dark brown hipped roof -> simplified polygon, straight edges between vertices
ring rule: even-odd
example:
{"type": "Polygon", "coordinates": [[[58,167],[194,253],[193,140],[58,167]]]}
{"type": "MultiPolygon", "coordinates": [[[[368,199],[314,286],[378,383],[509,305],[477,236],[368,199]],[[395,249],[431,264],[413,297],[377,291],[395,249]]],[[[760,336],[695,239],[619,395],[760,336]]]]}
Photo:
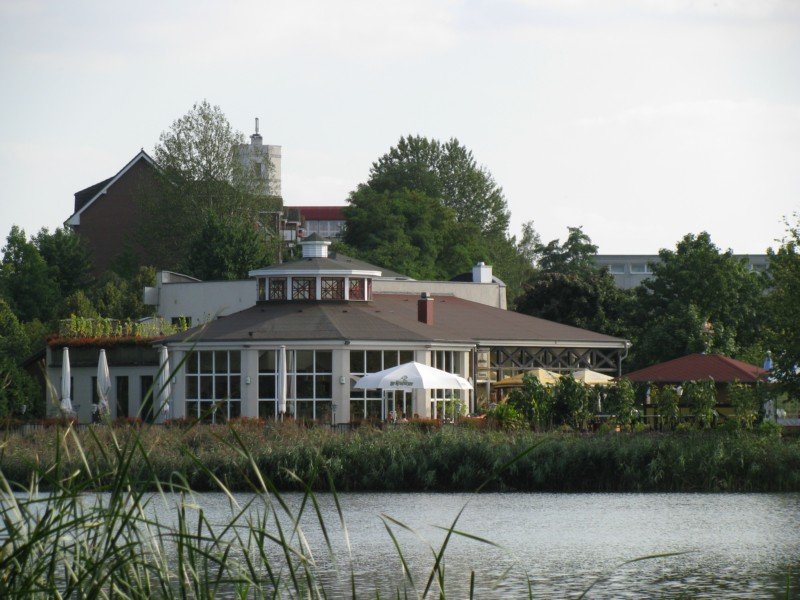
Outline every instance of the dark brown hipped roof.
{"type": "Polygon", "coordinates": [[[435,296],[434,324],[427,325],[417,320],[417,295],[401,294],[375,294],[372,302],[266,302],[165,339],[169,342],[193,340],[222,342],[316,340],[352,340],[375,341],[477,343],[481,342],[514,345],[529,345],[533,342],[567,344],[574,346],[603,344],[624,347],[625,340],[449,296],[435,296]]]}
{"type": "Polygon", "coordinates": [[[766,370],[754,365],[718,354],[691,354],[629,373],[625,377],[633,381],[660,383],[681,383],[685,381],[692,381],[712,379],[716,382],[733,382],[754,383],[767,374],[766,370]]]}

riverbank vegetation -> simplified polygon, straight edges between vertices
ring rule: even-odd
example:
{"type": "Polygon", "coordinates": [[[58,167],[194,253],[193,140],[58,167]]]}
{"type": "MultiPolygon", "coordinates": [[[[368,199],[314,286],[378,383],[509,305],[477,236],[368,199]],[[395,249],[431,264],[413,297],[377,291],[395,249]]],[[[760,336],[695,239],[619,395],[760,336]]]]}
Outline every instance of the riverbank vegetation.
{"type": "Polygon", "coordinates": [[[67,474],[78,479],[104,480],[103,472],[113,474],[119,465],[113,446],[132,443],[138,450],[129,457],[129,479],[149,489],[155,480],[165,482],[184,481],[195,490],[216,489],[220,482],[235,490],[250,490],[262,473],[280,490],[302,490],[306,483],[319,490],[328,489],[331,481],[339,491],[473,491],[480,487],[486,491],[567,492],[751,492],[800,491],[800,439],[780,437],[776,428],[766,427],[754,431],[726,430],[582,434],[569,432],[497,431],[480,428],[476,422],[438,427],[411,423],[382,429],[365,427],[342,433],[325,428],[305,428],[289,423],[266,426],[260,421],[242,421],[227,425],[181,424],[170,426],[96,426],[77,431],[57,427],[6,435],[0,455],[0,468],[6,478],[21,485],[36,478],[43,487],[53,487],[67,474]]]}

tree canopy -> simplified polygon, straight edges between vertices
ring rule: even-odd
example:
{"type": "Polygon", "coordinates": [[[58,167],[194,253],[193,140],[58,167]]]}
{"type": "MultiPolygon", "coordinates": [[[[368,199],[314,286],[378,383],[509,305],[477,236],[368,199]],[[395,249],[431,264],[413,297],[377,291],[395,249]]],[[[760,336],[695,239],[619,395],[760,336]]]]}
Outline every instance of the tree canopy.
{"type": "Polygon", "coordinates": [[[607,269],[598,267],[593,259],[598,249],[581,227],[569,227],[567,239],[562,244],[557,238],[543,245],[536,234],[527,234],[532,241],[529,252],[537,266],[536,270],[524,285],[522,295],[516,299],[516,311],[529,315],[613,335],[625,335],[624,323],[629,294],[618,288],[607,269]]]}
{"type": "Polygon", "coordinates": [[[767,321],[770,329],[768,340],[774,355],[774,366],[773,373],[784,386],[795,397],[800,396],[800,374],[797,368],[800,364],[800,214],[794,214],[795,223],[787,223],[787,234],[777,250],[769,249],[769,284],[771,291],[766,302],[767,321]]]}
{"type": "Polygon", "coordinates": [[[345,213],[348,223],[343,239],[351,252],[364,259],[415,277],[448,279],[470,269],[478,260],[492,265],[495,274],[506,283],[509,297],[515,297],[530,273],[531,265],[523,247],[531,241],[524,237],[519,241],[507,235],[509,215],[503,193],[487,169],[477,164],[471,152],[454,139],[444,143],[419,136],[406,136],[373,164],[368,181],[352,192],[345,213]]]}
{"type": "Polygon", "coordinates": [[[30,321],[36,319],[46,321],[56,317],[59,298],[58,286],[51,275],[51,271],[35,244],[27,239],[24,230],[13,225],[2,251],[3,255],[0,267],[0,293],[21,321],[30,321]]]}
{"type": "MultiPolygon", "coordinates": [[[[259,194],[261,182],[257,175],[242,163],[236,148],[245,141],[243,134],[233,129],[221,109],[205,100],[195,104],[187,114],[173,122],[170,128],[162,133],[154,151],[154,158],[160,169],[161,182],[157,189],[143,196],[143,207],[147,215],[139,241],[149,249],[152,262],[162,268],[178,268],[189,263],[190,248],[197,248],[197,236],[210,222],[225,223],[238,230],[248,225],[254,226],[261,221],[260,213],[278,210],[281,205],[280,199],[267,197],[259,194]]],[[[262,161],[269,165],[265,149],[262,161]]],[[[251,268],[265,265],[252,263],[251,268]]]]}
{"type": "Polygon", "coordinates": [[[763,304],[764,282],[760,275],[749,270],[745,260],[734,257],[731,251],[722,252],[712,241],[707,231],[696,235],[688,234],[678,242],[675,250],[663,249],[659,252],[660,261],[653,264],[653,276],[645,280],[637,290],[637,313],[634,320],[638,323],[638,343],[634,349],[636,365],[645,365],[663,361],[692,352],[705,351],[733,355],[759,339],[763,325],[763,304]]]}
{"type": "Polygon", "coordinates": [[[510,216],[503,192],[486,168],[478,165],[471,152],[455,138],[443,143],[420,136],[402,137],[395,146],[373,163],[367,185],[378,192],[398,191],[404,188],[441,200],[443,205],[453,210],[457,221],[473,223],[485,236],[503,236],[507,230],[510,216]]]}
{"type": "Polygon", "coordinates": [[[356,253],[365,260],[419,279],[446,279],[471,267],[472,257],[476,252],[474,245],[480,240],[473,225],[457,222],[453,211],[441,204],[438,200],[420,192],[407,189],[380,192],[363,185],[349,196],[350,205],[343,209],[348,222],[343,238],[344,244],[356,249],[356,253]]]}

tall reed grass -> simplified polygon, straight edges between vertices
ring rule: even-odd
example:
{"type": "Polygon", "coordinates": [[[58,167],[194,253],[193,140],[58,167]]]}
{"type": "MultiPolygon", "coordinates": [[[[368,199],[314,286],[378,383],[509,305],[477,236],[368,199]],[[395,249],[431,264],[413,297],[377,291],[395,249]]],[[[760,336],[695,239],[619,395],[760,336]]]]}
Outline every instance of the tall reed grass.
{"type": "MultiPolygon", "coordinates": [[[[739,437],[612,436],[592,438],[454,430],[427,432],[399,429],[385,432],[366,430],[344,435],[287,426],[266,430],[250,423],[222,427],[198,426],[185,430],[160,427],[126,428],[94,427],[78,433],[71,427],[50,429],[27,436],[7,435],[0,450],[0,598],[315,598],[380,596],[380,592],[363,593],[351,562],[347,530],[337,489],[471,489],[475,490],[564,487],[561,477],[569,473],[568,488],[631,486],[643,470],[651,479],[672,486],[733,485],[733,481],[766,482],[777,474],[760,472],[784,448],[775,465],[797,466],[797,446],[767,438],[739,437]],[[210,521],[192,495],[198,488],[224,492],[230,501],[231,517],[220,524],[210,521]],[[346,551],[337,550],[330,535],[334,524],[326,523],[314,489],[331,490],[346,551]],[[309,517],[322,534],[325,546],[321,554],[310,547],[300,521],[308,525],[309,517]],[[291,506],[277,488],[301,490],[300,505],[291,506]],[[234,488],[251,491],[243,503],[233,495],[234,488]],[[660,465],[678,461],[682,466],[664,471],[660,465]],[[758,461],[758,469],[742,466],[752,460],[758,461]],[[732,479],[724,481],[718,473],[727,470],[732,479]],[[656,459],[644,459],[656,448],[656,459]]],[[[398,532],[414,532],[410,526],[385,514],[381,517],[403,573],[391,595],[397,598],[446,597],[445,556],[449,545],[456,536],[496,547],[495,543],[458,530],[459,513],[444,530],[444,540],[431,550],[428,569],[414,571],[405,559],[398,532]]],[[[469,573],[469,598],[475,597],[475,572],[469,573]]],[[[797,486],[796,476],[779,479],[779,486],[797,486]]]]}
{"type": "MultiPolygon", "coordinates": [[[[184,446],[184,464],[191,464],[230,499],[231,518],[220,525],[211,522],[194,502],[192,486],[179,471],[171,471],[167,480],[159,477],[152,459],[159,454],[155,430],[91,430],[80,436],[70,427],[64,430],[50,430],[52,461],[41,462],[26,484],[13,483],[0,471],[0,598],[299,598],[360,597],[352,564],[348,562],[349,542],[345,557],[336,554],[315,493],[292,472],[285,475],[304,491],[299,507],[292,508],[258,466],[241,433],[232,428],[221,444],[240,467],[252,493],[241,505],[228,487],[200,456],[184,446]],[[320,557],[311,549],[300,523],[309,514],[323,535],[327,557],[320,557]],[[39,488],[46,480],[48,492],[39,488]],[[145,491],[155,487],[156,495],[145,491]]],[[[452,537],[465,536],[479,543],[492,543],[457,531],[458,516],[446,530],[446,537],[438,548],[432,548],[432,564],[425,578],[414,578],[395,535],[396,529],[414,530],[385,514],[382,518],[404,571],[394,595],[405,598],[445,597],[444,554],[452,537]]],[[[347,531],[335,486],[329,481],[346,544],[347,531]]],[[[3,447],[5,460],[10,447],[8,438],[3,447]]]]}
{"type": "Polygon", "coordinates": [[[306,484],[315,490],[328,490],[330,480],[340,491],[473,491],[480,486],[487,491],[615,492],[638,491],[683,492],[800,491],[800,439],[740,431],[692,431],[669,433],[593,434],[480,431],[448,426],[431,432],[403,426],[384,430],[365,428],[342,434],[322,428],[307,429],[288,424],[272,426],[246,422],[222,426],[200,425],[188,428],[151,426],[119,428],[97,427],[58,438],[47,430],[7,435],[0,459],[0,468],[9,480],[22,485],[37,475],[45,488],[58,487],[60,475],[54,464],[84,480],[91,470],[92,485],[110,485],[121,457],[107,449],[136,443],[142,451],[126,457],[126,474],[138,485],[155,490],[155,481],[182,481],[196,491],[217,489],[220,482],[233,491],[251,491],[261,475],[268,478],[277,489],[304,491],[306,484]],[[524,456],[500,471],[510,460],[530,449],[524,456]]]}

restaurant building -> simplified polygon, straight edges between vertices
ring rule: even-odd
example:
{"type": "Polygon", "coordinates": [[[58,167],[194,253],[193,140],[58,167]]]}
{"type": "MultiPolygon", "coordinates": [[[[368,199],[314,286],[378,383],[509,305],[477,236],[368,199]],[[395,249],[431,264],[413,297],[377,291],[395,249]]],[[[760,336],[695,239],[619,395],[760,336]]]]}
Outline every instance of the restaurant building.
{"type": "MultiPolygon", "coordinates": [[[[241,310],[225,314],[161,341],[169,348],[172,374],[172,417],[223,420],[240,417],[275,418],[278,414],[277,385],[281,347],[286,348],[287,412],[299,418],[342,424],[366,418],[385,418],[390,409],[408,416],[441,417],[446,407],[459,406],[462,412],[473,412],[489,401],[491,382],[537,366],[560,372],[586,368],[618,375],[629,344],[626,340],[556,323],[505,310],[505,296],[497,298],[498,283],[484,264],[475,265],[473,282],[420,282],[394,274],[385,278],[383,269],[344,257],[328,256],[329,242],[313,235],[302,243],[303,259],[251,271],[251,287],[239,282],[238,293],[251,289],[252,305],[240,297],[241,310]],[[474,392],[356,390],[353,386],[363,375],[413,360],[462,376],[474,383],[474,392]]],[[[178,296],[165,304],[166,287],[150,293],[154,301],[180,311],[178,296]]],[[[198,297],[191,293],[193,282],[181,281],[183,294],[198,297]]]]}

